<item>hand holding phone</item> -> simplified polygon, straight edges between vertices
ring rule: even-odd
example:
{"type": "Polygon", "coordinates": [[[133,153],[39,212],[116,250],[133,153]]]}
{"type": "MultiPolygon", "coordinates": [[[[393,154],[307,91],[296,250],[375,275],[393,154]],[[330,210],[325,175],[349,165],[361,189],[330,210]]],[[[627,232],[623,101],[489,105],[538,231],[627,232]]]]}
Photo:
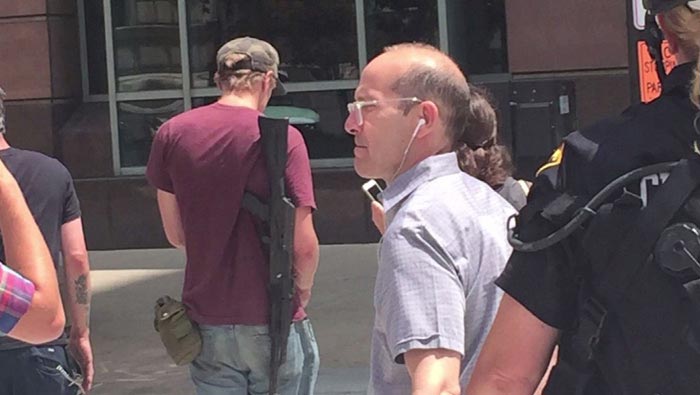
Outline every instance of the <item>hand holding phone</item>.
{"type": "Polygon", "coordinates": [[[380,197],[379,199],[379,194],[383,191],[379,185],[375,180],[370,180],[361,185],[364,192],[371,201],[381,204],[380,197]]]}
{"type": "Polygon", "coordinates": [[[361,185],[364,192],[371,201],[372,222],[383,236],[385,229],[385,216],[383,207],[379,197],[382,190],[378,183],[374,180],[370,180],[361,185]]]}

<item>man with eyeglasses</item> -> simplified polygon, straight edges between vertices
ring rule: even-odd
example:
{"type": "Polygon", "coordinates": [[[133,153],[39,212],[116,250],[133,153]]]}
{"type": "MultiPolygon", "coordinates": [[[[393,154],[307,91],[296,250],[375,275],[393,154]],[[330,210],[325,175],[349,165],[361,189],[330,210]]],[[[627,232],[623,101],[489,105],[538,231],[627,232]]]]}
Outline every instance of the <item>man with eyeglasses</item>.
{"type": "Polygon", "coordinates": [[[506,239],[506,220],[515,210],[487,185],[460,171],[453,147],[467,126],[469,88],[465,77],[453,60],[433,47],[423,44],[401,44],[387,48],[364,69],[344,127],[354,138],[354,168],[361,177],[382,179],[388,184],[382,196],[387,221],[379,249],[379,263],[374,295],[375,317],[372,342],[370,394],[458,394],[470,376],[478,353],[494,318],[501,295],[493,281],[500,274],[511,251],[506,239]]]}

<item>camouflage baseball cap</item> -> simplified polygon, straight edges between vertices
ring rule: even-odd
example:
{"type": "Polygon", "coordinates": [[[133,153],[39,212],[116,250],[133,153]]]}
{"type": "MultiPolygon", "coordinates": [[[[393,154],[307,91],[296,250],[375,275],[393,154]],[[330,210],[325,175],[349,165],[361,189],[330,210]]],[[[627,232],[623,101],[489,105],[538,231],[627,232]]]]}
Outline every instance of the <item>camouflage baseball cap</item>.
{"type": "Polygon", "coordinates": [[[248,70],[262,72],[273,71],[274,75],[277,80],[277,84],[272,94],[277,96],[286,94],[286,89],[282,83],[280,73],[278,69],[280,62],[278,52],[272,45],[265,41],[247,36],[230,40],[220,48],[217,53],[217,66],[219,70],[227,69],[232,70],[248,70]],[[246,55],[245,58],[235,62],[229,61],[229,57],[236,54],[241,55],[246,55]]]}
{"type": "Polygon", "coordinates": [[[4,100],[6,97],[5,91],[0,87],[0,134],[2,134],[6,132],[5,121],[5,113],[4,100]]]}

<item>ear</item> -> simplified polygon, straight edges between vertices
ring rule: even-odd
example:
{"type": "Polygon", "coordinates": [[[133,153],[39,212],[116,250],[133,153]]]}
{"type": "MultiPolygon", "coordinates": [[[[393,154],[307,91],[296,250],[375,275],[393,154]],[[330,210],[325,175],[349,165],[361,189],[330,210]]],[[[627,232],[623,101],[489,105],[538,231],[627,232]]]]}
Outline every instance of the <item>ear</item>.
{"type": "Polygon", "coordinates": [[[221,89],[220,82],[220,76],[218,72],[219,71],[215,72],[213,79],[217,88],[221,89]]]}
{"type": "Polygon", "coordinates": [[[434,102],[430,101],[425,101],[419,104],[421,112],[419,113],[420,118],[424,120],[424,124],[419,131],[417,137],[421,137],[426,135],[432,132],[440,122],[440,112],[438,106],[434,102]]]}
{"type": "Polygon", "coordinates": [[[266,87],[270,87],[268,88],[273,91],[274,87],[273,85],[276,83],[274,75],[274,72],[270,71],[268,71],[265,73],[265,77],[266,87]]]}
{"type": "Polygon", "coordinates": [[[669,45],[669,49],[670,53],[674,55],[678,53],[679,49],[680,41],[677,35],[672,32],[667,28],[667,24],[665,18],[665,17],[662,13],[657,15],[657,21],[659,26],[663,33],[665,39],[669,45]]]}

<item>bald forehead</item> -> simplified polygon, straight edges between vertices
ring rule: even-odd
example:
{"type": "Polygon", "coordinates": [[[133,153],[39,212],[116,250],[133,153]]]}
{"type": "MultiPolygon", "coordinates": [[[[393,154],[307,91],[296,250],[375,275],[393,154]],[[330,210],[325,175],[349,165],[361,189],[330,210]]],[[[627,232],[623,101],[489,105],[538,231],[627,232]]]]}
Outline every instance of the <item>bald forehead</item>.
{"type": "Polygon", "coordinates": [[[371,61],[364,69],[361,75],[359,84],[355,94],[356,98],[360,100],[376,99],[391,91],[391,87],[398,77],[404,73],[407,69],[404,65],[390,57],[386,57],[382,54],[371,61]]]}
{"type": "Polygon", "coordinates": [[[466,78],[457,65],[448,56],[441,52],[424,48],[399,48],[383,53],[371,61],[364,71],[380,74],[385,74],[384,80],[390,85],[400,77],[415,67],[421,67],[433,69],[448,73],[454,78],[466,82],[466,78]]]}
{"type": "Polygon", "coordinates": [[[387,55],[393,55],[394,57],[407,64],[409,68],[412,66],[421,66],[429,68],[438,69],[453,74],[454,77],[458,77],[467,80],[459,68],[450,57],[440,51],[424,48],[409,48],[401,48],[385,53],[387,55]]]}
{"type": "Polygon", "coordinates": [[[442,75],[456,81],[458,85],[467,85],[467,79],[454,61],[448,56],[436,49],[422,47],[389,47],[387,51],[374,58],[363,70],[355,96],[357,100],[375,99],[395,95],[394,88],[399,79],[416,69],[431,69],[436,70],[442,75]]]}

